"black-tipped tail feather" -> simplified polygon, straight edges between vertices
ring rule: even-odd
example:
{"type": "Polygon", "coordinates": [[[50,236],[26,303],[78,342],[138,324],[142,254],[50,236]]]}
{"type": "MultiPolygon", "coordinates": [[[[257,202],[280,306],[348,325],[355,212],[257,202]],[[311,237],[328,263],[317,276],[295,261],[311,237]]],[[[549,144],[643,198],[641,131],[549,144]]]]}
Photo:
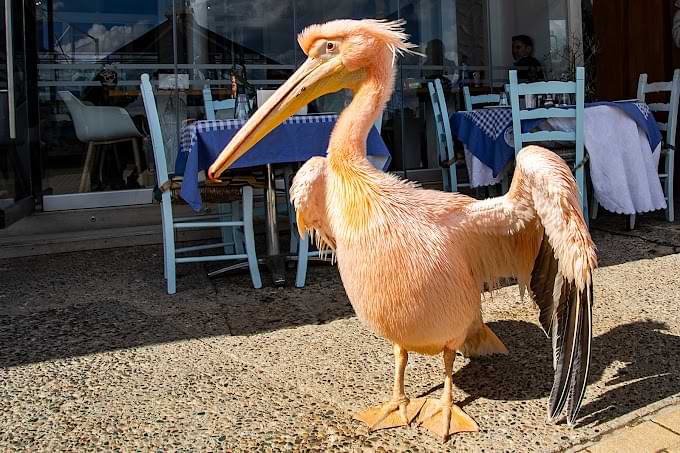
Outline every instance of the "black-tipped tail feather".
{"type": "Polygon", "coordinates": [[[530,287],[534,300],[540,308],[540,323],[546,333],[552,336],[553,350],[554,381],[548,404],[548,416],[551,421],[558,417],[566,404],[567,408],[567,421],[570,426],[575,422],[584,396],[590,359],[592,332],[592,286],[588,285],[585,289],[579,290],[574,282],[567,281],[558,270],[558,261],[545,235],[533,267],[530,287]]]}

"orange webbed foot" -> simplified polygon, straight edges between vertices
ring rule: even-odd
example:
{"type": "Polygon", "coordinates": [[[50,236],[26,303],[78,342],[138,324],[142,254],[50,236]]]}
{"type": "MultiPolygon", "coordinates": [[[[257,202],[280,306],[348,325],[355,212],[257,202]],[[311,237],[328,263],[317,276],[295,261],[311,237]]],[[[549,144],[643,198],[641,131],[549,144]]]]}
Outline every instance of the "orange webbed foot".
{"type": "Polygon", "coordinates": [[[423,426],[445,442],[447,441],[452,434],[463,432],[479,432],[479,427],[475,421],[458,406],[454,404],[446,404],[440,400],[428,399],[427,400],[418,417],[418,426],[423,426]]]}
{"type": "Polygon", "coordinates": [[[369,432],[381,429],[386,429],[398,427],[409,426],[421,410],[426,401],[425,399],[417,399],[413,400],[403,399],[399,401],[390,401],[364,410],[356,414],[354,419],[367,423],[369,432]]]}

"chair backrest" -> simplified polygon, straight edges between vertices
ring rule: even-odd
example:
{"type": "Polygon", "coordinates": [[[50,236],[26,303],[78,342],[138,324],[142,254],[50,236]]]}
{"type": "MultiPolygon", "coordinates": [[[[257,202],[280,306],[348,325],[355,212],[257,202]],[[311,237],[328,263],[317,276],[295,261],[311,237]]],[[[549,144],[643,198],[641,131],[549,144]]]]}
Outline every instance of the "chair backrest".
{"type": "MultiPolygon", "coordinates": [[[[258,108],[262,106],[266,101],[276,90],[266,89],[258,89],[256,93],[256,97],[257,103],[258,108]]],[[[306,115],[309,107],[305,106],[298,110],[294,115],[306,115]]]]}
{"type": "Polygon", "coordinates": [[[89,142],[90,136],[88,127],[89,123],[87,112],[87,106],[83,104],[80,100],[69,91],[59,91],[58,94],[65,104],[72,118],[76,134],[79,140],[85,142],[89,142]]]}
{"type": "Polygon", "coordinates": [[[150,131],[151,138],[158,184],[161,185],[169,179],[168,174],[163,139],[159,117],[151,83],[148,74],[143,74],[141,78],[141,90],[147,119],[150,131]]]}
{"type": "Polygon", "coordinates": [[[489,94],[472,96],[470,93],[469,87],[466,86],[463,88],[465,104],[466,111],[470,111],[474,110],[474,105],[487,104],[499,104],[501,98],[500,94],[489,94]]]}
{"type": "Polygon", "coordinates": [[[203,92],[203,96],[206,119],[209,120],[216,120],[216,112],[220,111],[224,111],[226,117],[233,117],[236,103],[234,99],[229,99],[218,101],[213,100],[210,86],[208,82],[204,87],[203,92]]]}
{"type": "MultiPolygon", "coordinates": [[[[428,89],[434,114],[436,130],[436,143],[440,161],[453,161],[454,155],[453,141],[450,127],[448,110],[446,103],[442,85],[440,79],[435,79],[434,82],[428,82],[428,89]]],[[[456,172],[455,166],[452,162],[448,168],[442,167],[444,191],[451,191],[456,185],[456,172]]]]}
{"type": "Polygon", "coordinates": [[[676,134],[677,122],[678,106],[680,99],[680,68],[674,71],[673,81],[669,82],[648,83],[648,74],[641,74],[639,78],[637,97],[642,102],[646,102],[646,93],[670,93],[670,98],[669,103],[653,103],[647,104],[652,112],[668,112],[668,117],[667,122],[657,121],[660,130],[665,133],[665,144],[674,146],[676,134]]]}
{"type": "Polygon", "coordinates": [[[535,142],[570,141],[575,142],[577,164],[583,161],[584,153],[584,141],[583,122],[584,114],[585,72],[584,67],[578,67],[576,71],[576,82],[570,82],[555,81],[528,83],[518,83],[517,70],[510,70],[510,93],[512,110],[514,145],[516,155],[522,149],[525,143],[535,142]],[[520,109],[520,96],[533,95],[546,95],[549,94],[574,94],[576,98],[576,108],[552,108],[520,109]],[[575,118],[576,123],[575,130],[571,132],[559,131],[522,132],[521,127],[522,120],[539,119],[548,119],[551,118],[575,118]]]}

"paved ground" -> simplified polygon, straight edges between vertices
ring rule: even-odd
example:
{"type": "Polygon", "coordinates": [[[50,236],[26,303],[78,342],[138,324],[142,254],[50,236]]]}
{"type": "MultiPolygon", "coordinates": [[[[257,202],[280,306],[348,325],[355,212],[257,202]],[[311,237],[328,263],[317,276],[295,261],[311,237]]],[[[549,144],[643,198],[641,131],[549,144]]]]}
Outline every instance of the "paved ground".
{"type": "MultiPolygon", "coordinates": [[[[550,344],[537,327],[534,307],[519,298],[515,287],[505,288],[484,303],[485,318],[510,349],[510,356],[455,361],[456,398],[480,424],[481,433],[457,435],[444,446],[419,427],[369,433],[350,417],[356,410],[389,398],[392,375],[391,347],[357,323],[334,268],[324,265],[311,267],[308,287],[251,289],[244,274],[207,280],[206,265],[181,266],[177,296],[164,294],[160,247],[140,247],[35,257],[0,261],[0,451],[79,451],[88,450],[241,451],[298,450],[385,451],[547,451],[571,448],[596,450],[592,443],[615,428],[640,423],[640,417],[680,400],[680,309],[680,227],[644,217],[636,231],[624,232],[622,217],[598,220],[593,227],[602,266],[596,274],[592,377],[577,429],[544,423],[545,404],[552,380],[550,344]]],[[[407,373],[407,392],[413,396],[441,392],[441,359],[413,355],[407,373]]],[[[652,421],[666,435],[674,430],[652,421]]]]}

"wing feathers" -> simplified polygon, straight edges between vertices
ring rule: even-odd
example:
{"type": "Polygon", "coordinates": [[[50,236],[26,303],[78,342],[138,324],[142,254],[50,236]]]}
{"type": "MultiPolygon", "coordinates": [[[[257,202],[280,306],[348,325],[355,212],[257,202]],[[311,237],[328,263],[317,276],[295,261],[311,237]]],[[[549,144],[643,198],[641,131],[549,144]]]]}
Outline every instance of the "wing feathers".
{"type": "Polygon", "coordinates": [[[539,321],[544,332],[548,337],[550,335],[554,311],[554,303],[553,303],[556,278],[558,269],[557,262],[554,258],[554,252],[548,240],[544,235],[539,252],[535,261],[530,284],[530,288],[534,300],[540,309],[539,321]]]}
{"type": "Polygon", "coordinates": [[[567,405],[567,421],[570,426],[574,424],[584,396],[590,359],[592,331],[592,286],[588,285],[585,289],[579,290],[575,283],[567,281],[560,273],[557,259],[545,236],[532,272],[531,287],[533,297],[540,309],[540,319],[543,329],[552,334],[553,351],[554,380],[548,404],[548,416],[550,420],[556,419],[567,405]]]}
{"type": "Polygon", "coordinates": [[[577,349],[578,353],[574,358],[574,363],[570,383],[569,394],[569,398],[567,402],[567,421],[570,426],[574,425],[584,396],[590,361],[592,334],[592,287],[580,293],[581,304],[580,323],[580,328],[576,339],[578,342],[577,349]]]}
{"type": "MultiPolygon", "coordinates": [[[[548,417],[553,420],[558,417],[566,405],[568,424],[574,424],[584,395],[590,358],[592,331],[592,273],[597,264],[596,251],[581,211],[580,195],[570,169],[559,156],[543,148],[531,146],[522,150],[517,157],[515,170],[509,193],[502,197],[471,203],[466,216],[467,227],[500,243],[507,237],[506,244],[516,250],[509,264],[520,278],[530,278],[529,286],[534,300],[540,309],[539,320],[544,331],[552,337],[554,377],[553,385],[548,404],[548,417]]],[[[494,277],[505,277],[499,273],[507,272],[506,257],[499,257],[497,250],[490,247],[489,251],[479,252],[481,267],[494,277]]]]}

